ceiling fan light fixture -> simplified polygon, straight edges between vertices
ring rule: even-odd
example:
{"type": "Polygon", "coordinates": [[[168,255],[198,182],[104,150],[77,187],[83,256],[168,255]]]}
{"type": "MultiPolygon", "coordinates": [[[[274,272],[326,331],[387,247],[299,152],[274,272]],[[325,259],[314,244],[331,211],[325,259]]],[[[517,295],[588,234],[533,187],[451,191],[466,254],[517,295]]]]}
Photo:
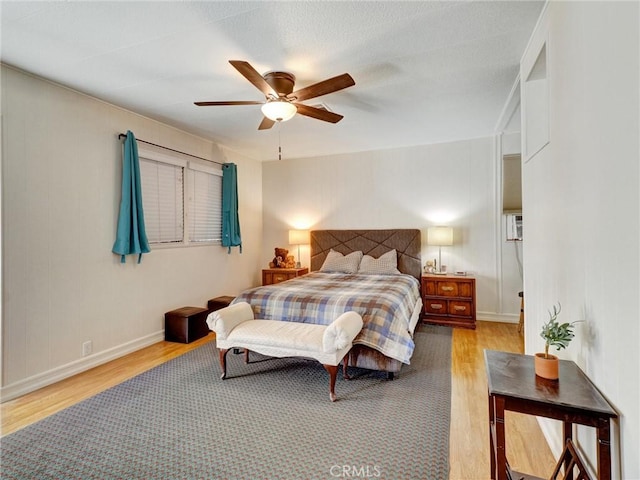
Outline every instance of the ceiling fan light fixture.
{"type": "Polygon", "coordinates": [[[295,105],[285,100],[277,99],[279,100],[272,100],[262,105],[261,109],[264,116],[274,121],[283,122],[289,120],[296,114],[297,110],[295,105]]]}

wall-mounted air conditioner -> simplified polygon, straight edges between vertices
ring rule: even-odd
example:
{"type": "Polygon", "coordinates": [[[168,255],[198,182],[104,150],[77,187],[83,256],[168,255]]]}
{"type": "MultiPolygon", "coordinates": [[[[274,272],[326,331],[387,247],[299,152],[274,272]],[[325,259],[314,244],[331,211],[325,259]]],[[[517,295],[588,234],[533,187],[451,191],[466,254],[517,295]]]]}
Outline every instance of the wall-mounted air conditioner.
{"type": "Polygon", "coordinates": [[[505,221],[505,225],[506,241],[523,241],[523,217],[521,213],[511,213],[504,215],[505,221]]]}

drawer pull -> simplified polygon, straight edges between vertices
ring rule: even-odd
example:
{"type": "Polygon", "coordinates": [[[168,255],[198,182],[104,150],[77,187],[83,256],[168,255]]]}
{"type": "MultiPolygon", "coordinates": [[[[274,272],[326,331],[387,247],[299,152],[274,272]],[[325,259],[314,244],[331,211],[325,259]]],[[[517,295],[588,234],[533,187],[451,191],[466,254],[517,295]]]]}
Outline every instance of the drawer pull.
{"type": "Polygon", "coordinates": [[[431,304],[431,308],[436,309],[442,309],[443,307],[443,305],[441,304],[431,304]]]}
{"type": "Polygon", "coordinates": [[[454,287],[448,286],[442,286],[441,289],[443,291],[453,291],[454,289],[454,287]]]}
{"type": "Polygon", "coordinates": [[[466,307],[462,306],[454,306],[454,309],[457,311],[465,311],[466,309],[466,307]]]}

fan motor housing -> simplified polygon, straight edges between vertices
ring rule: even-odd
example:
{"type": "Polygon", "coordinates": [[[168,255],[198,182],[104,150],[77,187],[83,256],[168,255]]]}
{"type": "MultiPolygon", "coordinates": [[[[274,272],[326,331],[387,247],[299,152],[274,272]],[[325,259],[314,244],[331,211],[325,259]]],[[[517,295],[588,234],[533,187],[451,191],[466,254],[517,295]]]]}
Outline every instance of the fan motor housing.
{"type": "Polygon", "coordinates": [[[286,96],[293,92],[294,87],[295,83],[295,76],[289,72],[272,71],[264,74],[263,77],[268,84],[281,96],[286,96]]]}

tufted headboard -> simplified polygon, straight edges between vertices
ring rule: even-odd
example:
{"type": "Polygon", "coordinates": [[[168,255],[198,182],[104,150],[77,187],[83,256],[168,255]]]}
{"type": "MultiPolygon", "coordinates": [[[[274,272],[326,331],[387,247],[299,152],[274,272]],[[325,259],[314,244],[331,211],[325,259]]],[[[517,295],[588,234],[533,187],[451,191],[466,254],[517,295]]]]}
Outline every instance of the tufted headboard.
{"type": "Polygon", "coordinates": [[[310,232],[311,258],[311,271],[316,271],[320,269],[330,249],[346,254],[356,251],[361,251],[366,255],[370,255],[376,258],[392,249],[396,249],[398,254],[398,268],[400,272],[414,276],[419,280],[422,274],[421,257],[421,232],[417,229],[389,229],[387,230],[316,230],[310,232]]]}

